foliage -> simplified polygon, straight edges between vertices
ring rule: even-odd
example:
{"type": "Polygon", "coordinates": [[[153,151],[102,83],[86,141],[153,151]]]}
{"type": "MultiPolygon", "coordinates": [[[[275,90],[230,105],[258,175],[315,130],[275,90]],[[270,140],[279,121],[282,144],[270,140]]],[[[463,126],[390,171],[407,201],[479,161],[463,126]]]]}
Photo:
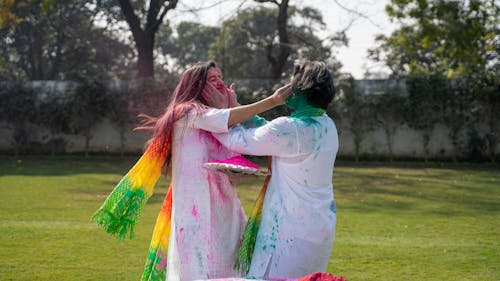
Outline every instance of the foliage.
{"type": "Polygon", "coordinates": [[[362,143],[366,135],[373,127],[373,120],[371,117],[371,113],[368,106],[367,97],[362,94],[356,87],[354,79],[351,77],[344,80],[340,80],[338,86],[341,90],[340,105],[340,115],[348,122],[343,122],[344,127],[352,133],[355,150],[355,160],[359,162],[362,143]]]}
{"type": "Polygon", "coordinates": [[[401,23],[401,27],[396,30],[388,37],[382,35],[378,36],[379,45],[370,50],[370,55],[374,60],[384,62],[392,71],[395,76],[407,74],[428,73],[434,73],[451,77],[463,77],[475,73],[483,73],[491,70],[500,61],[500,37],[498,27],[498,18],[500,14],[500,6],[493,0],[448,1],[444,0],[429,1],[413,0],[391,0],[390,4],[386,7],[386,11],[390,18],[401,23]]]}
{"type": "Polygon", "coordinates": [[[22,20],[16,16],[12,11],[13,8],[21,6],[26,5],[26,3],[22,1],[17,2],[17,3],[13,0],[0,0],[0,28],[12,27],[14,26],[22,20]]]}
{"type": "Polygon", "coordinates": [[[95,26],[97,10],[92,8],[83,1],[70,0],[64,1],[56,1],[39,0],[35,1],[25,1],[23,5],[12,7],[11,12],[21,20],[14,26],[8,26],[0,29],[0,50],[3,58],[0,69],[6,69],[0,72],[0,79],[11,80],[47,80],[70,79],[77,74],[105,78],[113,70],[121,69],[122,67],[114,68],[122,63],[130,52],[129,47],[121,43],[104,29],[95,26]]]}
{"type": "Polygon", "coordinates": [[[119,0],[120,1],[108,0],[100,0],[96,2],[96,6],[103,12],[103,16],[110,22],[121,23],[125,22],[128,26],[134,42],[137,55],[137,78],[154,78],[155,69],[154,66],[154,57],[155,39],[158,31],[163,22],[168,11],[176,8],[178,0],[154,0],[147,1],[143,0],[139,1],[119,0]]]}
{"type": "Polygon", "coordinates": [[[367,97],[367,105],[370,111],[370,115],[377,126],[383,128],[386,139],[387,149],[389,155],[389,159],[392,160],[394,156],[393,151],[393,139],[397,129],[403,122],[403,118],[405,110],[405,104],[406,98],[400,94],[400,89],[396,86],[387,86],[383,93],[373,94],[367,97]]]}
{"type": "Polygon", "coordinates": [[[423,146],[424,158],[427,161],[429,154],[429,143],[431,139],[431,135],[437,122],[439,121],[440,113],[442,109],[440,99],[440,95],[446,87],[445,80],[438,76],[432,75],[417,75],[407,77],[406,84],[407,82],[408,96],[407,101],[406,116],[405,120],[409,127],[417,131],[421,134],[421,142],[423,146]]]}
{"type": "Polygon", "coordinates": [[[83,77],[80,77],[79,84],[70,96],[67,104],[70,115],[69,123],[73,133],[82,134],[85,138],[85,153],[88,157],[90,139],[92,138],[92,132],[91,130],[94,124],[98,123],[106,114],[109,109],[110,103],[109,97],[106,94],[106,88],[101,82],[83,77]]]}
{"type": "Polygon", "coordinates": [[[486,144],[485,139],[481,137],[477,129],[473,126],[469,126],[467,133],[467,142],[466,153],[467,159],[474,162],[478,162],[482,160],[484,156],[486,148],[486,144]]]}
{"type": "MultiPolygon", "coordinates": [[[[220,33],[214,45],[211,45],[210,54],[220,65],[226,77],[242,79],[270,79],[277,78],[272,74],[273,70],[268,57],[272,55],[276,55],[279,35],[276,26],[277,9],[273,8],[258,7],[242,11],[222,24],[220,33]]],[[[311,8],[304,10],[292,8],[288,11],[290,19],[287,26],[289,34],[291,50],[284,67],[285,73],[290,73],[293,61],[305,58],[329,62],[335,72],[341,66],[333,57],[331,49],[331,41],[323,41],[314,34],[323,24],[320,15],[311,8]]]]}
{"type": "Polygon", "coordinates": [[[48,142],[52,153],[54,155],[56,150],[64,152],[65,150],[65,141],[63,141],[62,134],[71,133],[70,122],[71,112],[67,105],[67,100],[64,95],[54,92],[49,94],[45,97],[39,97],[39,104],[37,110],[37,118],[35,123],[48,129],[51,133],[51,138],[48,142]]]}
{"type": "Polygon", "coordinates": [[[0,104],[0,120],[6,121],[6,125],[12,129],[12,136],[10,141],[15,151],[15,155],[26,152],[29,148],[30,138],[31,134],[30,129],[30,125],[36,118],[36,108],[34,92],[24,87],[20,84],[11,84],[1,88],[0,93],[0,100],[2,101],[0,104]]]}
{"type": "Polygon", "coordinates": [[[219,28],[215,27],[206,26],[202,24],[194,22],[181,22],[176,27],[176,36],[172,36],[172,30],[169,25],[164,25],[159,30],[156,43],[161,53],[175,59],[176,61],[175,65],[181,67],[201,61],[206,61],[210,59],[209,52],[210,45],[214,44],[216,39],[219,34],[219,28]]]}
{"type": "Polygon", "coordinates": [[[442,108],[440,121],[447,127],[449,131],[448,135],[454,147],[453,158],[456,161],[463,150],[462,146],[463,146],[461,134],[462,134],[467,124],[472,123],[472,112],[471,112],[473,96],[467,84],[468,81],[464,79],[454,79],[446,81],[446,87],[440,94],[441,98],[442,108]]]}
{"type": "Polygon", "coordinates": [[[497,153],[496,148],[500,140],[500,120],[499,116],[500,108],[500,76],[490,72],[483,76],[471,78],[468,85],[470,91],[474,94],[474,98],[472,102],[474,110],[474,121],[477,124],[484,124],[487,131],[485,138],[487,143],[488,155],[491,161],[495,161],[497,153]]]}

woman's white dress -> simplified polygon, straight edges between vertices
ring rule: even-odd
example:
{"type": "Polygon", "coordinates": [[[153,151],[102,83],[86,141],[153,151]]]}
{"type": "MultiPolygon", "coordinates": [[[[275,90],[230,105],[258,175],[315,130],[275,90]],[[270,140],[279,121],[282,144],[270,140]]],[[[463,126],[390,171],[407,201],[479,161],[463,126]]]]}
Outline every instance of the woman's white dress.
{"type": "Polygon", "coordinates": [[[198,114],[193,110],[185,117],[175,123],[172,146],[172,185],[173,189],[172,230],[169,244],[167,264],[167,281],[234,277],[238,275],[232,269],[239,242],[246,222],[246,218],[235,188],[225,174],[205,169],[201,165],[215,159],[224,159],[234,155],[214,138],[211,133],[219,133],[228,132],[227,124],[229,116],[229,109],[210,109],[198,114]]]}
{"type": "Polygon", "coordinates": [[[239,126],[231,128],[227,134],[213,134],[221,143],[232,151],[249,155],[273,155],[272,175],[264,202],[262,216],[250,270],[248,277],[265,279],[278,277],[297,278],[319,271],[325,272],[331,253],[335,234],[336,212],[332,181],[334,164],[339,145],[337,130],[332,119],[323,113],[323,116],[303,118],[280,117],[259,127],[250,129],[239,126]]]}

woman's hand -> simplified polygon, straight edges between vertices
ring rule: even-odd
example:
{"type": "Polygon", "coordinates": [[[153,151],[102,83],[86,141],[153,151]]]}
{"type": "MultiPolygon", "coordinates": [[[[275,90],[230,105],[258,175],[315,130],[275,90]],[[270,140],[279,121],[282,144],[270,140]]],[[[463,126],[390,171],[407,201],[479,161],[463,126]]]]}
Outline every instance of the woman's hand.
{"type": "Polygon", "coordinates": [[[274,101],[276,105],[280,105],[284,104],[287,99],[291,96],[292,92],[292,87],[291,83],[277,89],[273,94],[271,97],[274,101]]]}

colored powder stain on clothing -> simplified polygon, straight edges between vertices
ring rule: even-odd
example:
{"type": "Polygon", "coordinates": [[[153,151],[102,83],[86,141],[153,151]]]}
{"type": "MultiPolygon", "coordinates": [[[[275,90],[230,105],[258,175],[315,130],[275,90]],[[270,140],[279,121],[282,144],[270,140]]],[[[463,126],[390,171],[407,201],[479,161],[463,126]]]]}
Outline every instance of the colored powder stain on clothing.
{"type": "Polygon", "coordinates": [[[310,116],[290,116],[290,118],[292,118],[299,122],[301,122],[307,126],[310,126],[315,125],[320,123],[317,120],[310,116]]]}
{"type": "Polygon", "coordinates": [[[201,269],[202,267],[203,269],[203,258],[200,252],[201,251],[196,251],[196,255],[198,263],[201,269]]]}
{"type": "Polygon", "coordinates": [[[193,205],[192,211],[192,215],[197,218],[199,217],[199,215],[198,210],[196,205],[193,205]]]}
{"type": "Polygon", "coordinates": [[[330,210],[335,213],[336,213],[336,205],[335,201],[333,201],[330,207],[330,210]]]}
{"type": "Polygon", "coordinates": [[[184,227],[181,227],[179,230],[180,234],[183,234],[184,231],[184,227]]]}
{"type": "Polygon", "coordinates": [[[210,186],[215,187],[217,191],[220,201],[223,202],[225,201],[225,196],[220,182],[220,178],[217,177],[211,173],[208,173],[207,178],[208,183],[209,181],[210,186]]]}
{"type": "MultiPolygon", "coordinates": [[[[215,145],[216,151],[214,152],[219,152],[224,149],[223,145],[209,132],[208,131],[200,130],[199,135],[199,139],[201,140],[205,140],[210,143],[215,145]]],[[[208,148],[211,148],[209,145],[208,148]]]]}

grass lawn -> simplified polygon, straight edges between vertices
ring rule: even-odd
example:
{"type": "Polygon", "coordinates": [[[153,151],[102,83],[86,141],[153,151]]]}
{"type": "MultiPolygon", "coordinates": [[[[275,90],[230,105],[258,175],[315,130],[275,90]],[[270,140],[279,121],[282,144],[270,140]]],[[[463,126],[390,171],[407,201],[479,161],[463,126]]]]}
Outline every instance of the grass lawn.
{"type": "MultiPolygon", "coordinates": [[[[328,272],[343,276],[351,281],[366,280],[500,280],[500,167],[489,165],[451,164],[447,165],[431,164],[426,167],[421,164],[396,163],[387,165],[371,163],[361,165],[339,162],[333,176],[337,206],[337,233],[328,272]]],[[[134,162],[136,158],[100,157],[94,156],[88,159],[76,157],[28,158],[20,160],[0,155],[0,280],[138,280],[142,272],[153,226],[167,187],[164,178],[145,209],[142,220],[136,228],[136,239],[119,242],[91,223],[90,217],[118,181],[134,162]]],[[[248,213],[262,183],[260,179],[239,184],[240,199],[248,213]]]]}

